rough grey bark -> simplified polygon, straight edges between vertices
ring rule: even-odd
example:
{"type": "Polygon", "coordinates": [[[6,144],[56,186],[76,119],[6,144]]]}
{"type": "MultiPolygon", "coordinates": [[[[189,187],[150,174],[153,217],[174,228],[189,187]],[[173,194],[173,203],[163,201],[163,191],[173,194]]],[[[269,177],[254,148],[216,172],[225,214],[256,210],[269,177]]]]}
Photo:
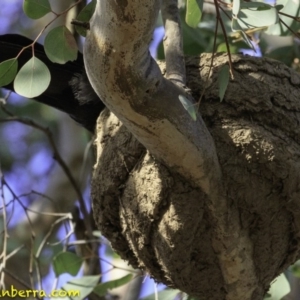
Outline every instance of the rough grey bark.
{"type": "MultiPolygon", "coordinates": [[[[219,102],[217,78],[218,68],[226,62],[226,56],[222,55],[216,58],[205,96],[200,107],[201,114],[214,141],[221,170],[224,195],[224,204],[212,201],[210,193],[166,163],[160,156],[150,154],[113,114],[107,111],[103,112],[99,118],[95,143],[97,156],[93,177],[92,192],[95,219],[104,235],[110,240],[115,250],[132,265],[148,271],[156,280],[204,299],[220,300],[245,299],[257,300],[262,299],[272,280],[299,257],[300,139],[300,76],[277,61],[237,56],[233,57],[235,80],[230,82],[223,102],[219,102]]],[[[196,99],[201,95],[210,63],[210,55],[202,55],[201,59],[191,58],[187,60],[187,83],[196,99]]]]}

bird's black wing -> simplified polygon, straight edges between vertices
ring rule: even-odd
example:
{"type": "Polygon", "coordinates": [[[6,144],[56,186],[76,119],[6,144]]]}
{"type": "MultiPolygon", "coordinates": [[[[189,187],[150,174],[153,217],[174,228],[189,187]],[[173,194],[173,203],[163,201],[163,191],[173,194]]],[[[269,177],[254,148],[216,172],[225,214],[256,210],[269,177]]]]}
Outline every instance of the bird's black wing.
{"type": "MultiPolygon", "coordinates": [[[[51,75],[51,81],[49,86],[43,94],[35,98],[37,101],[58,109],[70,115],[75,120],[93,133],[97,118],[105,106],[91,87],[84,69],[83,57],[81,53],[78,53],[78,57],[75,61],[67,63],[63,65],[54,63],[49,60],[46,55],[42,45],[36,43],[34,47],[34,52],[35,56],[45,63],[49,68],[51,75]]],[[[16,57],[24,46],[27,46],[33,42],[29,39],[15,34],[0,35],[0,62],[16,57]]],[[[32,56],[32,48],[26,48],[18,59],[20,69],[32,56]]],[[[4,87],[14,92],[13,83],[4,87]]]]}

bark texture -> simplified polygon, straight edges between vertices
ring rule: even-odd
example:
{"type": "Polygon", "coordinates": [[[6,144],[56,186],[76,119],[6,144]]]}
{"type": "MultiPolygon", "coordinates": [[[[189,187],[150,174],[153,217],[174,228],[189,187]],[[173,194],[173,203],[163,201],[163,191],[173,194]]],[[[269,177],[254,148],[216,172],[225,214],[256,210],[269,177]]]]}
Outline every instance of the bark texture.
{"type": "Polygon", "coordinates": [[[226,215],[223,207],[218,207],[200,187],[149,153],[132,135],[113,114],[106,110],[99,116],[95,140],[96,156],[92,186],[92,194],[95,219],[102,232],[110,241],[114,249],[133,266],[146,270],[156,280],[206,300],[262,299],[272,280],[300,256],[299,232],[300,196],[300,76],[282,64],[271,60],[237,56],[233,57],[235,80],[230,82],[223,102],[219,102],[217,76],[218,70],[227,60],[226,55],[221,55],[215,59],[213,72],[206,83],[211,56],[205,54],[200,57],[187,59],[187,86],[192,89],[193,96],[198,99],[204,87],[208,86],[201,104],[200,112],[214,141],[221,169],[226,215]],[[238,224],[239,232],[229,232],[231,224],[238,224]],[[227,260],[228,256],[222,256],[225,251],[235,259],[227,260]],[[224,227],[224,217],[228,226],[224,227]],[[218,221],[223,225],[218,228],[218,221]],[[220,239],[222,232],[225,237],[220,239]]]}

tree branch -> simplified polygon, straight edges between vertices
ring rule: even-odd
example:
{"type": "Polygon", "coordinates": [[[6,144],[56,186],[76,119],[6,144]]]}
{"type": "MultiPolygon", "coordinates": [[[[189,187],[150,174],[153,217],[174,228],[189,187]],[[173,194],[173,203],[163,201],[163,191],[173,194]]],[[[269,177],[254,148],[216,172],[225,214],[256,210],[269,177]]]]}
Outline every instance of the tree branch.
{"type": "Polygon", "coordinates": [[[164,43],[164,47],[166,62],[166,78],[167,78],[184,86],[186,83],[186,76],[182,36],[181,25],[178,7],[178,0],[166,0],[162,2],[162,15],[164,23],[165,31],[164,43]]]}
{"type": "Polygon", "coordinates": [[[127,5],[116,5],[112,2],[102,1],[97,2],[96,10],[91,22],[91,28],[86,41],[84,52],[85,63],[89,79],[94,89],[108,107],[155,157],[162,161],[209,194],[216,190],[210,183],[214,182],[219,184],[221,176],[213,141],[200,115],[195,123],[190,117],[178,100],[179,95],[189,96],[186,91],[163,77],[157,64],[150,55],[148,48],[151,39],[160,5],[160,1],[155,0],[142,4],[138,0],[127,1],[127,5]]]}
{"type": "Polygon", "coordinates": [[[177,172],[195,187],[200,187],[208,197],[206,204],[214,228],[213,247],[218,257],[227,290],[227,299],[234,300],[242,298],[250,299],[257,284],[255,269],[252,258],[253,246],[247,232],[243,231],[238,217],[234,216],[231,223],[231,217],[223,188],[221,173],[214,142],[200,115],[195,123],[190,117],[178,100],[179,95],[190,97],[183,88],[164,78],[157,64],[150,56],[148,48],[151,39],[160,5],[160,1],[154,0],[141,2],[140,0],[129,0],[116,3],[112,1],[98,1],[95,13],[91,21],[91,29],[87,37],[84,52],[84,60],[88,76],[93,88],[106,105],[122,122],[128,129],[149,151],[157,159],[167,166],[169,170],[177,172]],[[247,269],[247,277],[242,275],[247,269]],[[237,245],[233,250],[231,245],[237,245]]]}

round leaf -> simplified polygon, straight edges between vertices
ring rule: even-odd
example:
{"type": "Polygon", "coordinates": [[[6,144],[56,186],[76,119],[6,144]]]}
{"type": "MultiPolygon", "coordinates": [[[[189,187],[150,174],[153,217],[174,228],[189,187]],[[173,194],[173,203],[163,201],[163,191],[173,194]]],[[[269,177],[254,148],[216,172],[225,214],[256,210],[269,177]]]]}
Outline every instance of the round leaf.
{"type": "Polygon", "coordinates": [[[34,19],[38,19],[42,17],[48,13],[51,12],[51,7],[49,1],[50,0],[24,0],[23,5],[23,9],[25,13],[29,18],[34,19]]]}
{"type": "Polygon", "coordinates": [[[242,2],[241,5],[240,10],[237,16],[238,18],[238,22],[241,28],[244,29],[266,27],[278,23],[278,13],[275,7],[269,5],[265,3],[257,2],[242,2]]]}
{"type": "MultiPolygon", "coordinates": [[[[283,6],[283,7],[280,11],[280,12],[288,15],[294,17],[300,17],[300,0],[279,0],[277,1],[276,2],[277,6],[283,6]]],[[[291,34],[290,30],[280,22],[271,26],[267,29],[266,33],[272,35],[286,35],[291,34]]],[[[297,31],[299,28],[299,22],[296,21],[292,18],[287,16],[281,15],[280,14],[280,19],[288,26],[294,30],[297,31]]]]}
{"type": "Polygon", "coordinates": [[[51,61],[55,63],[63,64],[69,61],[73,61],[77,59],[77,55],[78,49],[76,42],[71,32],[64,26],[60,26],[51,30],[46,36],[44,46],[46,54],[51,61]]]}
{"type": "Polygon", "coordinates": [[[199,23],[201,19],[203,8],[203,0],[187,0],[186,20],[186,23],[191,27],[196,28],[199,23]]]}
{"type": "Polygon", "coordinates": [[[64,273],[68,273],[74,276],[78,273],[81,267],[83,260],[82,258],[77,256],[76,254],[69,252],[62,252],[55,256],[55,257],[53,261],[53,266],[56,276],[58,276],[64,273]]]}
{"type": "MultiPolygon", "coordinates": [[[[96,4],[96,0],[92,0],[91,2],[84,7],[78,15],[76,19],[78,21],[85,22],[89,22],[95,10],[96,4]]],[[[87,31],[84,27],[76,25],[75,28],[77,32],[81,35],[85,37],[86,35],[86,31],[87,31]]]]}
{"type": "Polygon", "coordinates": [[[12,82],[14,79],[17,73],[18,67],[18,62],[16,58],[14,58],[2,62],[1,64],[0,62],[0,86],[4,86],[12,82]]]}
{"type": "Polygon", "coordinates": [[[50,83],[51,77],[50,72],[48,68],[42,61],[35,57],[32,57],[20,70],[15,79],[14,84],[14,88],[17,93],[25,97],[32,98],[36,97],[43,93],[48,87],[50,83]]]}
{"type": "Polygon", "coordinates": [[[233,0],[232,7],[232,13],[234,16],[235,17],[237,16],[240,10],[240,0],[233,0]]]}

